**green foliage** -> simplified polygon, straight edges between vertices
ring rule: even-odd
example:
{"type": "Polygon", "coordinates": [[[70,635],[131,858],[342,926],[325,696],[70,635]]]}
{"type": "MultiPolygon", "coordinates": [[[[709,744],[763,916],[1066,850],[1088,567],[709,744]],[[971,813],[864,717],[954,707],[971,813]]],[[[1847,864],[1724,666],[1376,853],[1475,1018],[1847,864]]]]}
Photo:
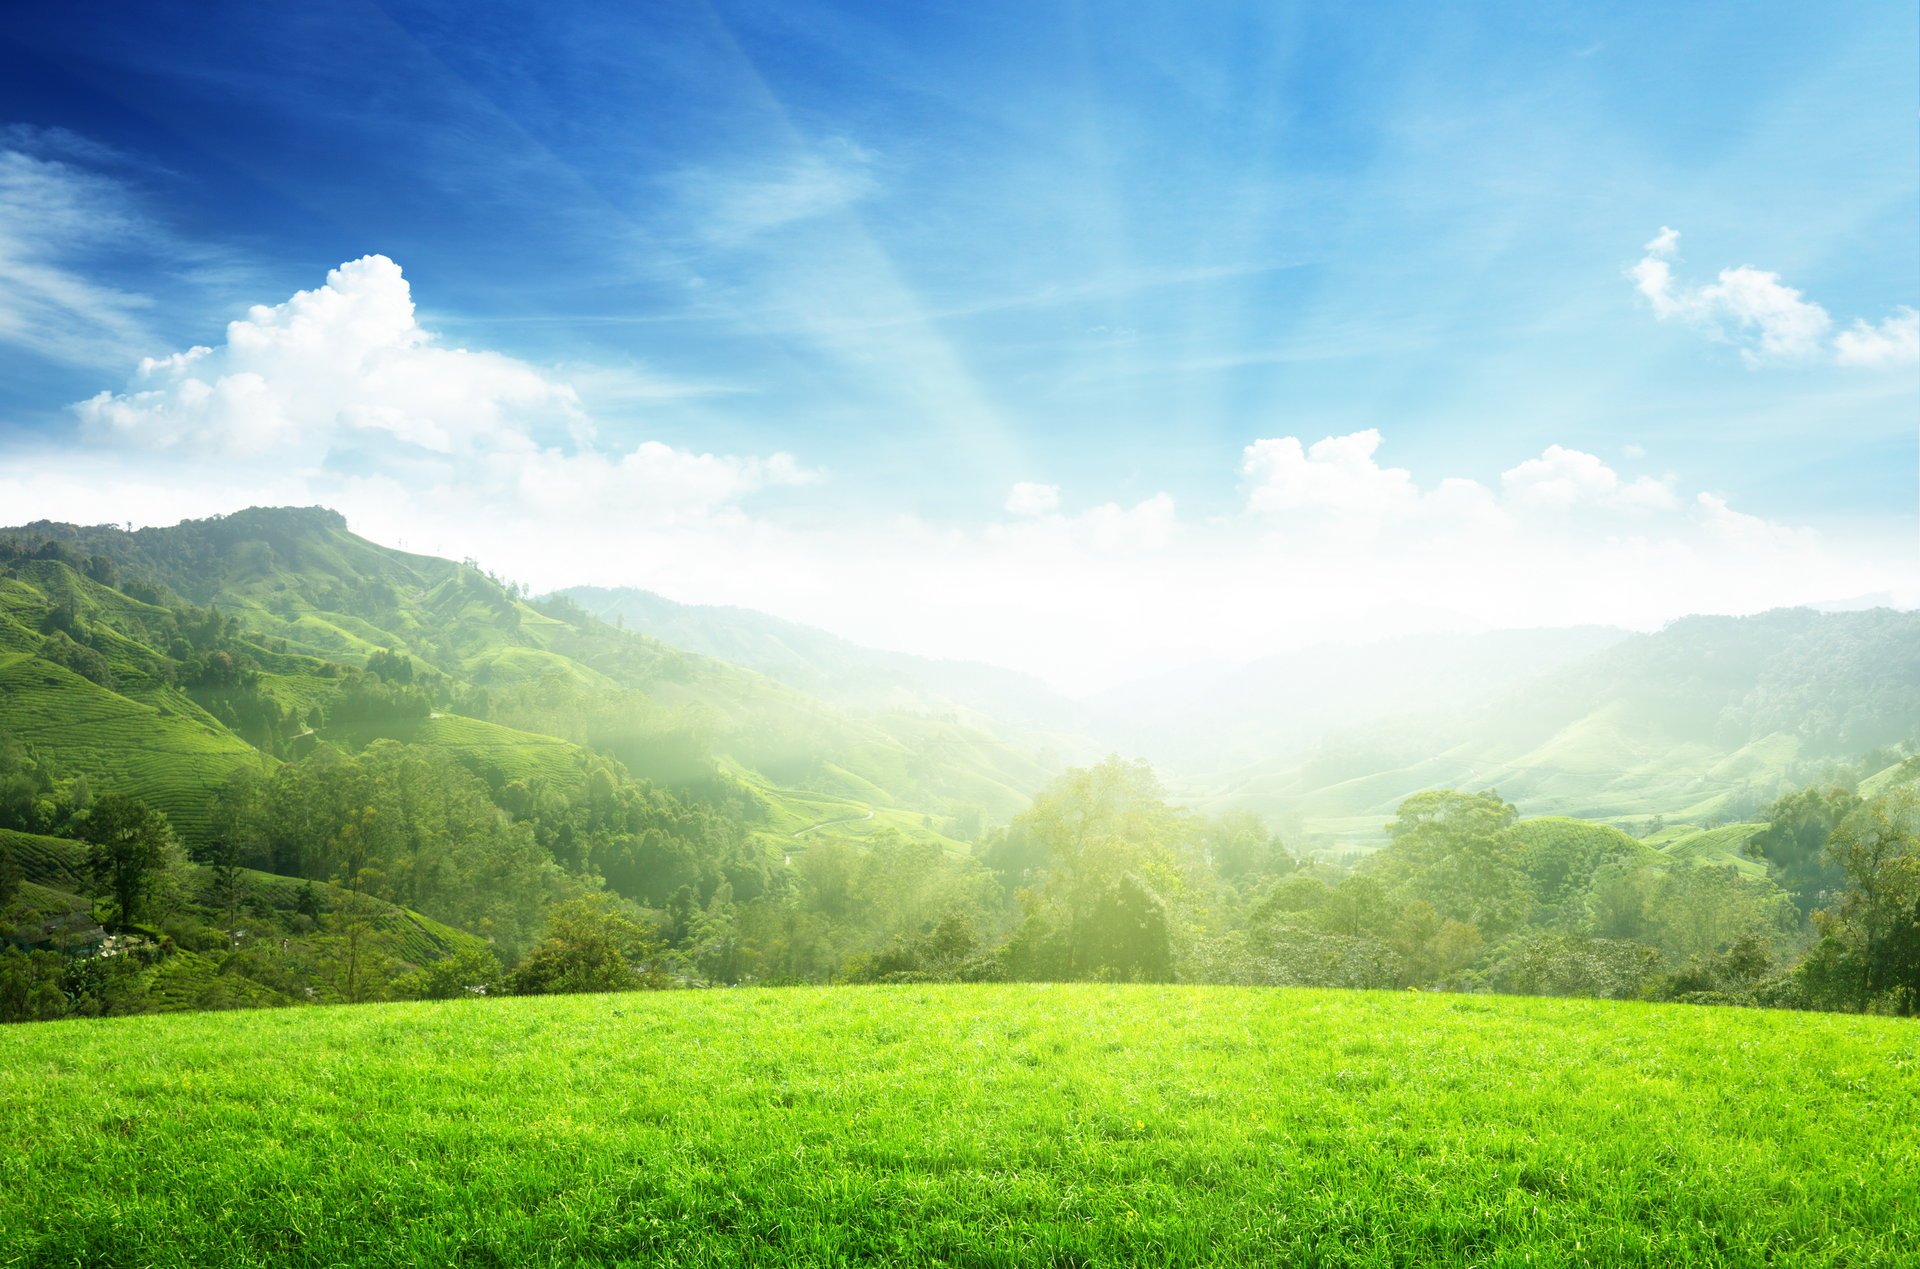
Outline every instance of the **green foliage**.
{"type": "MultiPolygon", "coordinates": [[[[1567,817],[1524,819],[1500,796],[1429,788],[1400,802],[1384,848],[1363,859],[1304,866],[1247,810],[1207,816],[1173,805],[1148,767],[1114,758],[1044,782],[1049,765],[941,708],[837,710],[746,671],[601,623],[570,602],[540,602],[470,566],[385,550],[352,536],[331,512],[259,511],[140,533],[52,526],[0,532],[0,823],[23,874],[0,937],[90,957],[86,855],[68,848],[100,793],[135,798],[171,819],[195,861],[141,917],[164,935],[165,954],[134,976],[62,970],[90,1011],[450,994],[483,984],[624,982],[607,957],[572,950],[565,899],[597,892],[659,948],[620,958],[673,983],[939,979],[1132,979],[1561,991],[1896,1009],[1907,999],[1903,917],[1886,906],[1891,865],[1849,870],[1829,848],[1856,804],[1833,791],[1776,799],[1769,823],[1721,823],[1734,801],[1662,806],[1685,823],[1638,843],[1616,829],[1567,817]]],[[[1668,788],[1654,768],[1680,754],[1758,809],[1757,779],[1838,736],[1879,737],[1893,724],[1856,702],[1851,675],[1903,645],[1907,624],[1770,615],[1750,623],[1692,623],[1652,640],[1621,640],[1597,662],[1615,697],[1597,710],[1585,679],[1559,680],[1513,711],[1543,772],[1611,771],[1621,787],[1668,788]],[[1803,662],[1837,637],[1858,653],[1837,677],[1803,662]],[[1807,725],[1785,719],[1784,701],[1802,702],[1807,725]],[[1674,743],[1641,747],[1651,727],[1674,743]]],[[[1387,753],[1370,743],[1371,774],[1322,755],[1320,773],[1371,806],[1406,779],[1433,786],[1446,763],[1387,753]]],[[[1901,750],[1874,757],[1869,799],[1901,786],[1901,750]]],[[[1551,794],[1517,768],[1532,805],[1573,797],[1574,783],[1551,794]]],[[[881,672],[931,684],[931,668],[898,664],[881,672]]],[[[147,896],[109,903],[124,924],[147,896]]],[[[802,659],[858,654],[815,643],[802,659]]]]}
{"type": "Polygon", "coordinates": [[[108,660],[95,649],[75,642],[64,629],[56,629],[42,643],[36,653],[43,660],[66,668],[96,684],[111,691],[117,684],[108,660]]]}
{"type": "Polygon", "coordinates": [[[620,991],[668,985],[656,965],[663,949],[652,933],[615,902],[603,896],[584,896],[555,905],[548,914],[546,935],[512,972],[511,991],[523,995],[620,991]]]}
{"type": "Polygon", "coordinates": [[[1848,880],[1834,905],[1821,913],[1822,942],[1816,972],[1826,993],[1852,1007],[1899,1014],[1920,1013],[1920,789],[1903,784],[1855,808],[1834,831],[1828,850],[1831,861],[1848,880]]]}
{"type": "Polygon", "coordinates": [[[68,1012],[69,1002],[62,989],[68,959],[53,952],[23,950],[18,948],[0,948],[0,1022],[27,1022],[60,1018],[68,1012]]]}
{"type": "Polygon", "coordinates": [[[491,950],[483,947],[469,947],[429,962],[393,983],[393,995],[405,999],[434,1000],[458,999],[470,995],[496,994],[505,987],[502,966],[491,950]]]}
{"type": "Polygon", "coordinates": [[[1400,901],[1421,900],[1445,917],[1475,926],[1487,934],[1501,934],[1527,921],[1534,905],[1534,891],[1525,866],[1531,857],[1525,841],[1513,831],[1518,817],[1515,808],[1491,792],[1472,794],[1443,790],[1418,794],[1404,801],[1390,829],[1390,845],[1378,858],[1377,867],[1400,901]]]}
{"type": "Polygon", "coordinates": [[[93,803],[80,827],[82,838],[89,843],[88,867],[110,902],[112,923],[123,929],[141,917],[145,906],[179,862],[179,848],[165,816],[142,803],[119,794],[105,794],[93,803]]]}
{"type": "Polygon", "coordinates": [[[212,814],[216,842],[247,866],[291,877],[341,881],[391,904],[411,908],[496,941],[507,955],[515,956],[531,942],[546,902],[562,888],[563,874],[537,840],[534,825],[505,818],[482,782],[443,750],[379,740],[355,757],[323,749],[303,761],[282,765],[270,777],[238,772],[215,796],[212,814]]]}
{"type": "Polygon", "coordinates": [[[1498,990],[1527,995],[1574,996],[1620,999],[1640,997],[1661,967],[1659,950],[1637,941],[1560,933],[1542,932],[1525,937],[1507,948],[1490,970],[1490,980],[1498,990]]]}
{"type": "Polygon", "coordinates": [[[1861,799],[1851,791],[1838,788],[1807,788],[1780,798],[1764,813],[1768,825],[1750,839],[1748,853],[1767,862],[1804,916],[1826,903],[1831,893],[1844,882],[1844,869],[1828,855],[1827,847],[1836,827],[1860,806],[1861,799]]]}

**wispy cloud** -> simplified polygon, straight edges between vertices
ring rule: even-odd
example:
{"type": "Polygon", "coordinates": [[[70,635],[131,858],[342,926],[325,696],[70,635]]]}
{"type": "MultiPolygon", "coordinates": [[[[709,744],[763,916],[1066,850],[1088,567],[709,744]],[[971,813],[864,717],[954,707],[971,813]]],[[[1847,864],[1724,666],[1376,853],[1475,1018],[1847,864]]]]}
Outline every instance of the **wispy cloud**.
{"type": "Polygon", "coordinates": [[[116,181],[67,163],[14,148],[0,150],[0,340],[38,355],[73,364],[123,364],[131,355],[149,346],[152,336],[146,322],[152,302],[145,296],[94,281],[87,263],[96,253],[151,242],[152,234],[116,181]]]}
{"type": "Polygon", "coordinates": [[[834,138],[770,161],[719,168],[703,167],[682,173],[675,183],[688,225],[701,236],[719,244],[737,246],[793,225],[845,210],[875,191],[874,154],[848,139],[834,138]]]}

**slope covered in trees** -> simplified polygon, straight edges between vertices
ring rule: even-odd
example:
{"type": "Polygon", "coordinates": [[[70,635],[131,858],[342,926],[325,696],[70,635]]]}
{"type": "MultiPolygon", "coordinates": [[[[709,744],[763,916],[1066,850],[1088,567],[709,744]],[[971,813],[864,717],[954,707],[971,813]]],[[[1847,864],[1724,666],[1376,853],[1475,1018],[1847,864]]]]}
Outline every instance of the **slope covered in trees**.
{"type": "Polygon", "coordinates": [[[464,987],[496,986],[536,945],[557,905],[599,893],[635,911],[697,913],[760,897],[784,874],[786,855],[882,831],[939,853],[961,848],[951,833],[1015,811],[1050,771],[1044,759],[941,718],[857,719],[756,675],[604,624],[562,602],[539,606],[469,565],[387,550],[352,535],[332,512],[258,511],[146,532],[41,524],[0,532],[0,826],[12,830],[0,867],[12,880],[0,908],[13,1010],[115,1011],[214,1000],[214,994],[159,991],[148,975],[104,993],[75,980],[63,954],[119,944],[158,965],[215,953],[230,984],[253,983],[231,1000],[355,999],[415,988],[431,962],[456,957],[464,987]],[[124,903],[75,842],[110,822],[121,798],[145,815],[125,854],[138,864],[124,903]],[[458,945],[402,937],[407,913],[472,937],[458,945]]]}

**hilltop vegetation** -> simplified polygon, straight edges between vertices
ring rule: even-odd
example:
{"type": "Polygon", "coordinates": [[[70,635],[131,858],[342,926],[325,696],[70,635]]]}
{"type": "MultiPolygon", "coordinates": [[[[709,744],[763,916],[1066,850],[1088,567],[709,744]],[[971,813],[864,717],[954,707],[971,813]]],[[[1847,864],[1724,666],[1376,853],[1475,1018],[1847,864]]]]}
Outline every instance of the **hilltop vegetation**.
{"type": "Polygon", "coordinates": [[[1307,1264],[1899,1264],[1910,1248],[1920,1181],[1916,1034],[1898,1021],[1606,1003],[1221,988],[926,986],[493,1001],[71,1023],[0,1030],[0,1089],[9,1149],[0,1152],[0,1246],[22,1263],[295,1266],[345,1264],[1307,1264]]]}
{"type": "MultiPolygon", "coordinates": [[[[330,511],[261,511],[138,533],[42,524],[0,533],[0,830],[0,1017],[31,1018],[220,1005],[775,982],[1095,979],[1472,990],[1911,1012],[1920,998],[1920,879],[1913,764],[1894,748],[1740,807],[1712,799],[1619,825],[1522,811],[1502,794],[1405,787],[1366,819],[1380,848],[1342,857],[1245,810],[1202,811],[1172,801],[1151,768],[1116,758],[1056,775],[1052,758],[949,707],[840,709],[754,673],[598,620],[564,598],[535,601],[468,565],[388,550],[353,536],[330,511]]],[[[1572,746],[1559,721],[1604,697],[1613,737],[1640,754],[1631,772],[1586,780],[1589,792],[1636,780],[1684,799],[1692,777],[1637,749],[1648,734],[1742,754],[1885,742],[1910,714],[1906,616],[1780,614],[1637,639],[1575,631],[1606,649],[1510,706],[1517,726],[1572,746]],[[1900,681],[1863,699],[1859,684],[1883,665],[1900,681]],[[1852,650],[1826,666],[1818,650],[1839,630],[1852,650]]],[[[1426,772],[1481,771],[1455,752],[1343,782],[1360,807],[1426,772]]],[[[1564,768],[1504,768],[1542,809],[1564,768]]]]}

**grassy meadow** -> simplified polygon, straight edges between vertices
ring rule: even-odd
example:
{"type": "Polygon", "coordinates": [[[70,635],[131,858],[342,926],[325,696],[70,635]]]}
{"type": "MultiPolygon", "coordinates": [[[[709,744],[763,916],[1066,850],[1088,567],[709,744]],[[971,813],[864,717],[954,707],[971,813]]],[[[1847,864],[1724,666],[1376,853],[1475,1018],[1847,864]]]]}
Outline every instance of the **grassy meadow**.
{"type": "Polygon", "coordinates": [[[1083,984],[780,989],[535,998],[66,1021],[0,1029],[0,1265],[829,1264],[1799,1264],[1898,1265],[1920,1244],[1920,1024],[1890,1019],[1553,999],[1083,984]]]}

